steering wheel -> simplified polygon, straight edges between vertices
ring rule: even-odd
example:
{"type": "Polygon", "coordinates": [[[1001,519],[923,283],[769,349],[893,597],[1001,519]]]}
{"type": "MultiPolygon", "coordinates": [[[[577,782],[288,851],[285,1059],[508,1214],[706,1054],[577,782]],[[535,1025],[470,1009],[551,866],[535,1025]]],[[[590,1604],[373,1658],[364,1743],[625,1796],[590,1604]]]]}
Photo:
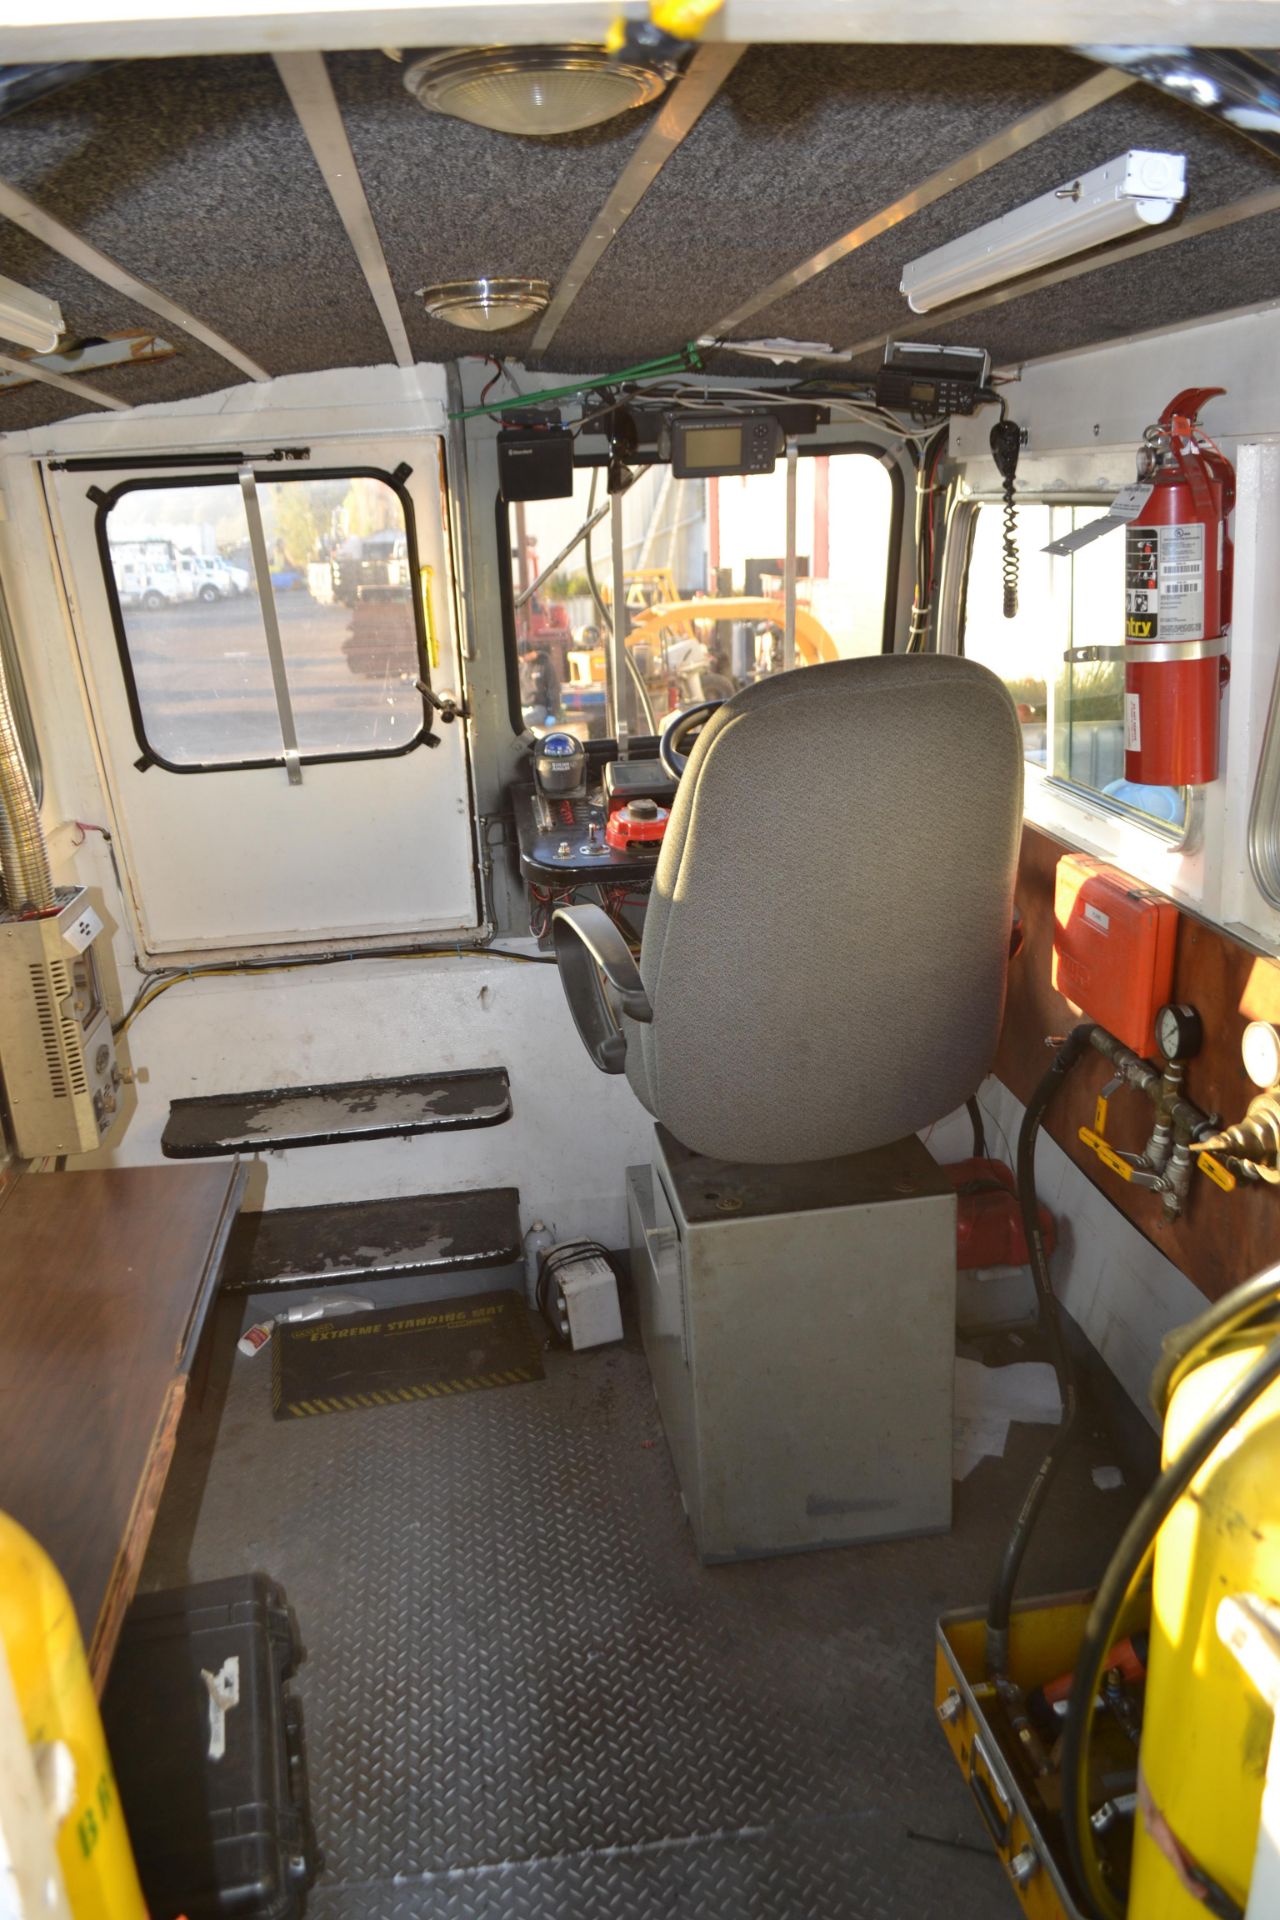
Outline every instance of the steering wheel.
{"type": "Polygon", "coordinates": [[[672,713],[662,728],[659,740],[659,758],[664,768],[678,782],[686,767],[695,739],[712,714],[725,704],[724,699],[709,699],[687,706],[672,713]]]}

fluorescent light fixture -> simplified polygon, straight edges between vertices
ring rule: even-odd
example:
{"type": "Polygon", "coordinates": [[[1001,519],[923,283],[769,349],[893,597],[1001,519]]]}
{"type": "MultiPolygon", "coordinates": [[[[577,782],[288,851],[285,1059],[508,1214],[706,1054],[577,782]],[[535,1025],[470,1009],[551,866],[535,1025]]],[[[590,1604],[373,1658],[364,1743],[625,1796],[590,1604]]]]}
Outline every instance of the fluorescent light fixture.
{"type": "Polygon", "coordinates": [[[552,136],[582,130],[657,98],[673,76],[674,66],[659,60],[610,56],[602,46],[572,43],[555,45],[473,47],[429,55],[404,70],[404,84],[425,108],[454,116],[491,130],[519,135],[552,136]]]}
{"type": "Polygon", "coordinates": [[[922,313],[1140,229],[1166,222],[1185,195],[1185,155],[1132,150],[1110,162],[905,265],[900,286],[912,310],[922,313]]]}
{"type": "Polygon", "coordinates": [[[486,332],[513,327],[531,319],[544,310],[550,298],[550,286],[546,280],[517,277],[479,277],[474,279],[440,283],[417,290],[429,315],[449,324],[486,332]]]}
{"type": "Polygon", "coordinates": [[[61,309],[55,301],[26,288],[6,276],[0,275],[0,339],[16,343],[38,354],[53,352],[65,329],[61,309]]]}

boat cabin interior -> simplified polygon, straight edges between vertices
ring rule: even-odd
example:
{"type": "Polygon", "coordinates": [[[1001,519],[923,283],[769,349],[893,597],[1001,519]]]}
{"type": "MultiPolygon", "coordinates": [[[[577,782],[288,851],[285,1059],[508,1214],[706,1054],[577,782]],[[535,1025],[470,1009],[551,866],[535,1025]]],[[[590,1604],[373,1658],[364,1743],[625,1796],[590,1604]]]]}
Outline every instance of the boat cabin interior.
{"type": "Polygon", "coordinates": [[[1280,1916],[1280,11],[1274,0],[997,5],[923,0],[376,0],[360,11],[300,0],[7,0],[0,53],[0,1916],[28,1920],[1184,1920],[1280,1916]]]}

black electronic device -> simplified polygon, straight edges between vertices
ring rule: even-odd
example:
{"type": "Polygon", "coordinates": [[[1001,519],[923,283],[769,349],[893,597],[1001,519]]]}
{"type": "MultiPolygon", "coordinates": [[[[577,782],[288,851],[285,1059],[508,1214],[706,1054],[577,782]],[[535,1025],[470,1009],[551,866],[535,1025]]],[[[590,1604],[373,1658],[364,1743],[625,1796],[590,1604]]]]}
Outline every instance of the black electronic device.
{"type": "MultiPolygon", "coordinates": [[[[626,431],[633,435],[637,450],[657,449],[667,430],[672,412],[670,401],[638,395],[626,404],[626,431]]],[[[801,438],[812,435],[831,419],[831,407],[818,402],[794,400],[780,397],[750,412],[765,412],[778,422],[784,437],[801,438]]],[[[592,427],[591,431],[613,433],[607,416],[604,421],[592,427]]],[[[723,418],[720,414],[711,415],[709,409],[706,417],[723,418]]]]}
{"type": "Polygon", "coordinates": [[[548,734],[539,741],[534,752],[534,768],[536,780],[542,795],[553,798],[582,794],[585,789],[586,757],[584,743],[572,734],[561,731],[548,734]]]}
{"type": "Polygon", "coordinates": [[[920,422],[940,420],[955,414],[970,415],[989,398],[990,359],[986,349],[891,340],[886,344],[884,361],[875,378],[875,398],[877,406],[905,414],[920,422]]]}
{"type": "Polygon", "coordinates": [[[614,802],[624,804],[638,798],[650,799],[668,807],[674,799],[677,784],[658,758],[607,761],[603,771],[603,788],[606,806],[611,808],[614,802]]]}
{"type": "Polygon", "coordinates": [[[497,443],[501,494],[506,501],[513,502],[572,497],[573,491],[573,434],[565,427],[550,427],[538,430],[506,429],[499,432],[497,443]]]}
{"type": "Polygon", "coordinates": [[[690,411],[670,414],[658,436],[658,457],[669,461],[674,478],[705,478],[771,473],[785,442],[784,428],[772,412],[731,413],[711,410],[704,414],[690,411]]]}

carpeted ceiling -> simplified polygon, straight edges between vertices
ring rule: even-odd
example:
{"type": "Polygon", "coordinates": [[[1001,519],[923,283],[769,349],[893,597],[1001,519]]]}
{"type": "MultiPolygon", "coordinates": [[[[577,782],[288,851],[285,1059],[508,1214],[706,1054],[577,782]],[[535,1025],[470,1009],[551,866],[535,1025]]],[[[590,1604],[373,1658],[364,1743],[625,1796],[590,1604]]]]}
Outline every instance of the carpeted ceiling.
{"type": "MultiPolygon", "coordinates": [[[[589,278],[542,363],[548,370],[606,370],[681,345],[758,289],[941,167],[1088,76],[1084,60],[1055,50],[790,45],[751,48],[589,278]]],[[[342,227],[270,60],[256,57],[131,62],[100,72],[0,121],[0,176],[275,373],[388,361],[389,347],[342,227]]],[[[379,52],[331,55],[330,73],[416,355],[431,361],[494,347],[517,359],[528,353],[532,325],[485,339],[428,321],[413,293],[426,282],[487,272],[561,276],[653,115],[647,108],[582,135],[549,141],[505,138],[420,109],[402,87],[402,68],[379,52]]],[[[897,286],[901,263],[1131,146],[1170,146],[1188,154],[1189,214],[1280,184],[1280,167],[1246,140],[1138,86],[987,172],[743,324],[745,335],[780,333],[847,344],[912,321],[897,286]]],[[[987,343],[998,363],[1019,360],[1280,295],[1276,217],[1186,242],[935,330],[938,337],[987,343]]],[[[105,391],[132,402],[169,401],[239,383],[239,369],[0,220],[0,271],[59,299],[71,328],[84,336],[136,327],[164,332],[181,349],[177,359],[93,375],[105,391]]],[[[0,433],[81,412],[78,399],[30,387],[0,393],[0,433]]]]}

